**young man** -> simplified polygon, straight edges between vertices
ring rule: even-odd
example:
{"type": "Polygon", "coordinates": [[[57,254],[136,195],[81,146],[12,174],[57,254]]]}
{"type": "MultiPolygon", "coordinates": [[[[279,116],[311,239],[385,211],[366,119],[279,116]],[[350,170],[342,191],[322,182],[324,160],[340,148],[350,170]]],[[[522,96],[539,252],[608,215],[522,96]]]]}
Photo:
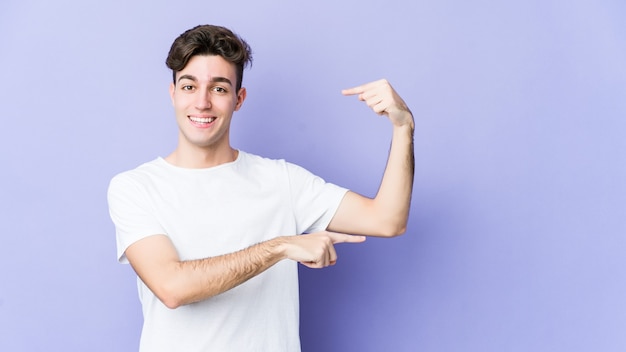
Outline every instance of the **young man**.
{"type": "Polygon", "coordinates": [[[371,199],[326,182],[300,167],[281,160],[270,160],[235,149],[230,145],[229,131],[232,114],[240,109],[246,98],[246,90],[242,85],[243,68],[251,61],[250,48],[240,37],[223,27],[204,25],[186,31],[173,42],[166,63],[174,73],[170,93],[179,129],[179,144],[169,156],[157,159],[114,177],[109,187],[108,198],[111,217],[115,225],[119,260],[130,263],[138,276],[138,287],[144,315],[144,323],[140,345],[140,351],[300,351],[299,332],[297,262],[316,269],[335,264],[337,257],[333,244],[342,242],[359,243],[367,236],[392,237],[404,233],[407,221],[413,180],[413,118],[410,111],[388,82],[381,80],[342,91],[346,95],[356,95],[378,114],[387,116],[393,125],[393,137],[387,166],[377,196],[371,199]]]}

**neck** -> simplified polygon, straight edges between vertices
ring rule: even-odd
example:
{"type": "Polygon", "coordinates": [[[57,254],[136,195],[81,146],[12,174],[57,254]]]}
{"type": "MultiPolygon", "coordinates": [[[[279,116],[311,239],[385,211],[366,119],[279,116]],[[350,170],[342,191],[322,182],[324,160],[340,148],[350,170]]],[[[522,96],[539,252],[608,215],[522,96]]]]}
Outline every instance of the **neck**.
{"type": "Polygon", "coordinates": [[[184,150],[180,146],[164,159],[169,163],[178,167],[195,169],[204,168],[208,168],[235,161],[238,156],[239,151],[229,146],[220,150],[197,148],[184,150]]]}

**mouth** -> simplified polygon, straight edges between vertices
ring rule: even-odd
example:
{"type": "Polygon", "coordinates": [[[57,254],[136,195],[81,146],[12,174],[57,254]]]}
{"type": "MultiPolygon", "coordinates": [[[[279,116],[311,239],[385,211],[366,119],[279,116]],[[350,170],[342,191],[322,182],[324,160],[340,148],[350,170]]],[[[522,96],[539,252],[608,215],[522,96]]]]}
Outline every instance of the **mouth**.
{"type": "Polygon", "coordinates": [[[192,123],[193,124],[200,127],[205,127],[209,125],[216,120],[216,116],[206,117],[188,116],[188,118],[192,123]]]}

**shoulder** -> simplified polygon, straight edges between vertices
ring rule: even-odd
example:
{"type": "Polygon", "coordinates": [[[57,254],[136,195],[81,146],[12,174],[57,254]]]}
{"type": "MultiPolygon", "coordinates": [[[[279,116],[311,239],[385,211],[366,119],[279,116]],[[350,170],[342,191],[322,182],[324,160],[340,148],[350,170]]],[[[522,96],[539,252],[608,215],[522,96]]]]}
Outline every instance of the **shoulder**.
{"type": "Polygon", "coordinates": [[[121,188],[127,188],[130,186],[135,186],[144,185],[148,183],[156,176],[163,174],[166,169],[162,165],[164,161],[160,158],[158,158],[140,165],[133,169],[121,172],[113,176],[109,184],[109,191],[121,188]]]}
{"type": "Polygon", "coordinates": [[[241,151],[240,152],[237,165],[238,164],[239,167],[248,170],[262,171],[269,172],[284,172],[289,165],[290,164],[283,159],[274,159],[261,156],[241,151]]]}
{"type": "Polygon", "coordinates": [[[287,161],[284,159],[274,159],[240,151],[240,162],[242,166],[250,169],[263,170],[267,172],[281,173],[289,177],[314,175],[305,168],[297,164],[287,161]]]}
{"type": "Polygon", "coordinates": [[[260,166],[273,166],[282,165],[286,163],[284,159],[274,159],[261,156],[243,151],[239,151],[239,162],[245,165],[260,166]]]}
{"type": "Polygon", "coordinates": [[[257,182],[266,182],[266,184],[278,184],[282,187],[293,187],[300,188],[296,185],[301,185],[315,183],[324,183],[324,180],[300,165],[281,159],[273,159],[248,153],[242,153],[240,158],[237,172],[242,175],[257,182]]]}

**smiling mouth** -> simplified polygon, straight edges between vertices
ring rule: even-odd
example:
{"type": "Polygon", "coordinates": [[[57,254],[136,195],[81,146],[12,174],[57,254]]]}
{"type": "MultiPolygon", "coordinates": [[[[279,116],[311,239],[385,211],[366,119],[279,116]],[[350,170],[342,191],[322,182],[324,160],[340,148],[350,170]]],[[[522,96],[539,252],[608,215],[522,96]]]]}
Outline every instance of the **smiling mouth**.
{"type": "Polygon", "coordinates": [[[188,117],[192,122],[200,124],[208,124],[214,121],[215,121],[216,117],[196,117],[190,116],[188,117]]]}

